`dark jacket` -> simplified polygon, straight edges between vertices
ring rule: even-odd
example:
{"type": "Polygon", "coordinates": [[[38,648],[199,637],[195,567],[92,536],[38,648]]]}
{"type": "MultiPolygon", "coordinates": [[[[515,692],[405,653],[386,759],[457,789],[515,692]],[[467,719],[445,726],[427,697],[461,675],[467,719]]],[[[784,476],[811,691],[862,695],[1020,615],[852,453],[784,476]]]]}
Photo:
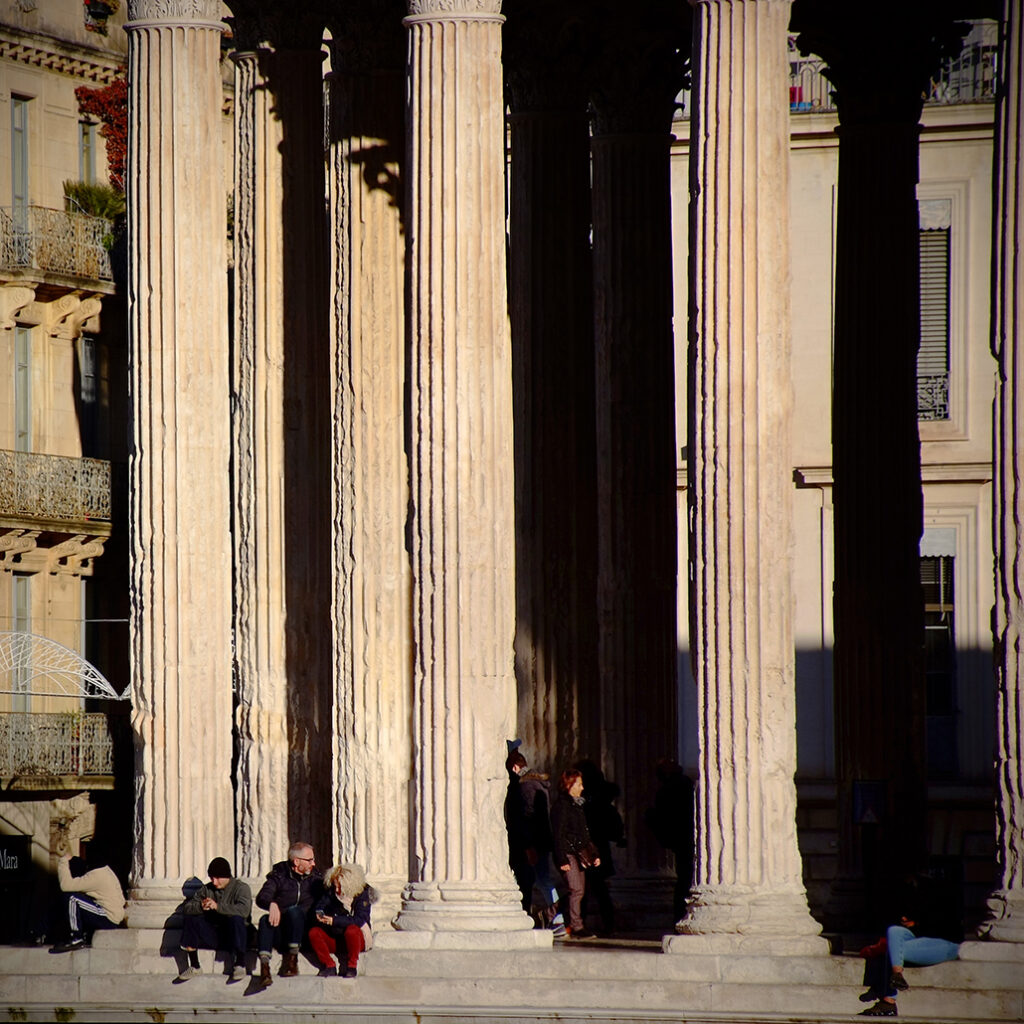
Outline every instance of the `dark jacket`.
{"type": "Polygon", "coordinates": [[[522,777],[511,775],[505,805],[505,815],[511,853],[513,857],[531,848],[542,855],[552,850],[552,837],[549,816],[548,776],[539,773],[527,772],[522,777]]]}
{"type": "Polygon", "coordinates": [[[271,903],[277,903],[282,910],[296,906],[308,913],[324,892],[322,872],[316,868],[308,875],[302,876],[295,874],[289,861],[276,863],[269,873],[256,898],[257,906],[268,911],[271,903]]]}
{"type": "Polygon", "coordinates": [[[208,884],[203,885],[187,899],[182,909],[183,914],[198,915],[203,913],[202,901],[207,898],[211,898],[218,904],[215,912],[227,916],[237,916],[247,920],[250,916],[252,905],[252,897],[250,887],[243,881],[237,878],[231,878],[222,890],[208,884]]]}
{"type": "Polygon", "coordinates": [[[371,909],[372,903],[376,901],[377,895],[371,886],[367,885],[352,901],[351,913],[347,913],[337,895],[332,889],[323,893],[316,904],[315,912],[329,915],[332,919],[332,928],[340,932],[350,925],[361,927],[370,925],[371,909]]]}
{"type": "Polygon", "coordinates": [[[560,792],[551,806],[551,822],[555,865],[559,867],[567,863],[567,854],[576,854],[591,842],[582,800],[578,803],[566,793],[560,792]]]}

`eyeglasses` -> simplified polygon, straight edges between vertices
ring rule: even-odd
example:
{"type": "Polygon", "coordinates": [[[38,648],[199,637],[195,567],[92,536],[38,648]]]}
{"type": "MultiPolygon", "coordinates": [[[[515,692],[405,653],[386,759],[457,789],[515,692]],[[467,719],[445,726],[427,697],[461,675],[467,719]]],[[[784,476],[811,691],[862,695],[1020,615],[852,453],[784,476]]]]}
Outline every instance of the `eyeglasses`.
{"type": "Polygon", "coordinates": [[[315,857],[296,857],[295,860],[312,863],[315,862],[315,857]]]}

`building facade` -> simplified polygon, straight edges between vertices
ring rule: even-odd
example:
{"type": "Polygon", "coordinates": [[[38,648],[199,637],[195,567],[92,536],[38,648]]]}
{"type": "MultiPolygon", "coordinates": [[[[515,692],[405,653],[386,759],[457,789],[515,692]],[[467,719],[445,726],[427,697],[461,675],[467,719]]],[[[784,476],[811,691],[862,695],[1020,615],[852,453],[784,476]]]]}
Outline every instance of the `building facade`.
{"type": "Polygon", "coordinates": [[[645,3],[627,17],[612,5],[450,0],[310,5],[298,13],[270,0],[131,0],[109,22],[124,25],[128,65],[128,587],[135,796],[132,923],[162,924],[187,878],[218,853],[254,877],[297,836],[365,864],[394,914],[393,943],[537,945],[507,867],[502,826],[505,741],[520,735],[531,761],[553,771],[587,756],[618,784],[629,843],[617,856],[616,901],[653,921],[670,905],[671,862],[644,827],[657,757],[676,756],[698,777],[697,872],[690,911],[666,949],[764,948],[821,954],[820,919],[878,899],[871,853],[906,850],[907,868],[952,872],[971,906],[996,893],[996,938],[1019,938],[1019,738],[1006,711],[1019,706],[1014,644],[988,629],[988,609],[999,594],[1004,634],[1017,620],[1011,506],[1016,500],[1014,250],[999,232],[1016,230],[1020,28],[1013,5],[970,28],[952,7],[929,30],[893,22],[894,46],[908,66],[881,84],[828,44],[829,13],[812,1],[645,3]],[[967,90],[967,71],[934,72],[965,48],[999,79],[958,103],[920,104],[967,90]],[[224,141],[225,70],[230,72],[231,145],[224,141]],[[685,118],[673,116],[690,65],[685,118]],[[997,822],[989,820],[995,746],[997,822]],[[829,74],[838,109],[814,82],[829,74]],[[990,178],[1007,184],[992,209],[990,178]]]}

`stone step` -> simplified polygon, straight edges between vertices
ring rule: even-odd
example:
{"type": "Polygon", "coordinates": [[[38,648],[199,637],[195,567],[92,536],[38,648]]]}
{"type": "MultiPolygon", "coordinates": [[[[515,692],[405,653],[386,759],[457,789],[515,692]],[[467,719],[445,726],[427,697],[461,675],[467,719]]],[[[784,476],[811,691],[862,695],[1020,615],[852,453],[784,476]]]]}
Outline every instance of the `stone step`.
{"type": "MultiPolygon", "coordinates": [[[[381,1008],[406,1009],[427,1020],[434,1010],[461,1008],[462,1019],[500,1010],[503,1019],[571,1019],[574,1015],[596,1019],[693,1020],[700,1014],[719,1015],[722,1020],[758,1019],[815,1020],[846,1019],[863,1009],[854,987],[819,986],[812,993],[800,986],[703,982],[562,978],[555,984],[524,984],[521,978],[391,978],[323,979],[313,976],[277,980],[269,989],[252,994],[250,982],[228,984],[224,975],[206,974],[179,985],[171,979],[137,975],[35,975],[0,975],[0,1005],[8,1008],[9,1020],[32,1008],[49,1007],[48,1011],[20,1019],[54,1019],[59,1008],[103,1005],[114,1015],[118,1008],[146,1008],[152,1019],[167,1019],[174,1009],[189,1011],[194,1019],[206,1019],[199,1008],[207,1007],[218,1020],[230,1020],[232,1010],[261,1019],[278,1019],[280,1012],[308,1010],[343,1005],[350,1014],[362,1008],[375,1019],[381,1008]]],[[[931,1021],[1018,1021],[1024,1013],[1020,991],[915,989],[900,996],[900,1018],[931,1021]]]]}
{"type": "MultiPolygon", "coordinates": [[[[613,978],[625,981],[677,982],[846,987],[860,986],[864,961],[852,955],[810,958],[790,957],[663,954],[655,950],[631,951],[588,942],[569,945],[558,944],[552,951],[505,953],[439,950],[427,952],[375,948],[362,956],[360,970],[368,978],[424,978],[471,979],[490,978],[557,981],[567,976],[586,981],[613,978]]],[[[0,949],[0,973],[35,975],[99,974],[175,976],[185,963],[184,954],[172,947],[162,953],[157,946],[138,941],[139,933],[126,930],[97,935],[95,947],[57,956],[40,947],[0,949]]],[[[1024,961],[963,959],[926,968],[907,967],[907,978],[914,992],[919,989],[1008,990],[1024,987],[1024,961]]],[[[226,973],[228,968],[223,955],[202,949],[199,954],[204,973],[226,973]]],[[[305,955],[300,957],[300,975],[315,975],[319,966],[305,955]]],[[[247,960],[249,971],[256,970],[256,955],[250,951],[247,960]]],[[[280,959],[275,953],[274,970],[280,959]]]]}

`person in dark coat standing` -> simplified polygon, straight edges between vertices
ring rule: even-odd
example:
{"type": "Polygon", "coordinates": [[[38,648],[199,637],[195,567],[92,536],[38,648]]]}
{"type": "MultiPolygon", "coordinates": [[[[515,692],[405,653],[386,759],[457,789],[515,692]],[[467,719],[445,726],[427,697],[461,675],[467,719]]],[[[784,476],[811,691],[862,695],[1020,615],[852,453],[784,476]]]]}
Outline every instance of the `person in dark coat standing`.
{"type": "Polygon", "coordinates": [[[551,818],[555,862],[562,874],[569,892],[569,922],[566,930],[569,938],[574,939],[592,937],[593,933],[584,928],[581,911],[585,885],[585,869],[589,866],[600,866],[600,857],[591,839],[584,810],[582,774],[577,770],[570,769],[562,772],[558,786],[559,791],[552,805],[551,818]]]}
{"type": "Polygon", "coordinates": [[[509,845],[509,862],[521,891],[523,910],[533,914],[535,907],[542,926],[548,927],[553,917],[551,891],[554,886],[550,863],[553,846],[549,813],[548,779],[546,775],[528,770],[527,760],[518,749],[511,752],[506,761],[509,780],[504,809],[509,845]]]}

